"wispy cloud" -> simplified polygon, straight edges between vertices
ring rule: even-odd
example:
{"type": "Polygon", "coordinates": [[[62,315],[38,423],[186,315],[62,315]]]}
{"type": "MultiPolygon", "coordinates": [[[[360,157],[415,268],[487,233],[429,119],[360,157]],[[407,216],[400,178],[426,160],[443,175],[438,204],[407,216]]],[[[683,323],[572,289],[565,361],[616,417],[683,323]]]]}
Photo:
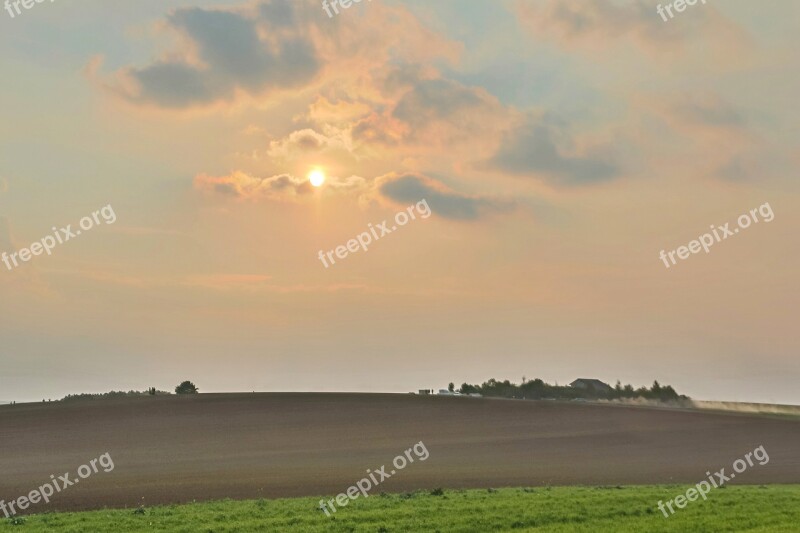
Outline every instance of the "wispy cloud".
{"type": "Polygon", "coordinates": [[[399,174],[394,173],[376,178],[376,189],[381,196],[398,204],[406,204],[426,200],[434,215],[447,219],[458,220],[475,220],[487,215],[508,212],[515,208],[515,202],[476,195],[470,195],[459,193],[426,176],[414,174],[399,174]]]}
{"type": "Polygon", "coordinates": [[[498,152],[486,163],[487,167],[513,174],[534,177],[556,186],[568,186],[583,185],[610,180],[621,175],[621,168],[611,147],[598,145],[577,148],[575,140],[570,136],[566,123],[551,115],[539,116],[530,113],[519,126],[505,134],[498,152]]]}
{"type": "Polygon", "coordinates": [[[689,43],[701,41],[708,43],[703,48],[702,53],[712,52],[716,57],[734,60],[736,53],[741,54],[749,43],[743,29],[721,14],[715,6],[708,4],[696,6],[689,16],[666,23],[657,14],[654,3],[641,0],[633,0],[619,3],[606,0],[591,2],[579,0],[546,0],[542,2],[533,2],[518,0],[516,9],[523,25],[533,30],[535,37],[553,40],[564,48],[578,49],[590,54],[602,52],[621,44],[631,44],[652,56],[678,58],[694,52],[689,43]]]}

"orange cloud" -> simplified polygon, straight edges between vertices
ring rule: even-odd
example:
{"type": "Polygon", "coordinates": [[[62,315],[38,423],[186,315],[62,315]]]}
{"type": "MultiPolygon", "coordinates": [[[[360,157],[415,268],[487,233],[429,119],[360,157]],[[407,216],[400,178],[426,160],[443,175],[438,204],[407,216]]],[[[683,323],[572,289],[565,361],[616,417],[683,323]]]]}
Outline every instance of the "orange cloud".
{"type": "MultiPolygon", "coordinates": [[[[285,201],[297,200],[303,197],[310,196],[314,189],[306,178],[299,178],[286,173],[265,178],[259,178],[242,171],[236,171],[228,175],[216,177],[203,174],[196,176],[194,180],[195,189],[207,194],[244,200],[257,201],[262,200],[285,201]]],[[[328,177],[323,191],[343,192],[365,188],[366,179],[356,176],[351,176],[346,178],[328,177]]]]}

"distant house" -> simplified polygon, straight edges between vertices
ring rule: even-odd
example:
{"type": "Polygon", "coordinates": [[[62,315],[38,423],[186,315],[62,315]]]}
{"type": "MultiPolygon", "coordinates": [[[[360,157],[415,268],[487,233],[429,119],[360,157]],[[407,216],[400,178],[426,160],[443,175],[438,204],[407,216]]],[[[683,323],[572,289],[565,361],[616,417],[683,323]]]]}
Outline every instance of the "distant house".
{"type": "Polygon", "coordinates": [[[432,394],[433,391],[430,389],[420,389],[418,392],[418,394],[423,395],[428,395],[432,394]]]}
{"type": "Polygon", "coordinates": [[[573,388],[596,393],[607,393],[611,391],[612,387],[602,381],[595,379],[579,378],[569,384],[573,388]]]}

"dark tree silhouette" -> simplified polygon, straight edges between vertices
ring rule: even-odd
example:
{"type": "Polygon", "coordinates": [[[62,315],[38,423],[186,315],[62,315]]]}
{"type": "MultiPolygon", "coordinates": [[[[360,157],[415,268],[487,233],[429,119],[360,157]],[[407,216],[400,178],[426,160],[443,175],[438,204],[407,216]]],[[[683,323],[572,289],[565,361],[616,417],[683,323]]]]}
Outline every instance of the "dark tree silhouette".
{"type": "Polygon", "coordinates": [[[197,394],[199,391],[197,387],[190,381],[185,381],[178,385],[175,389],[176,394],[197,394]]]}

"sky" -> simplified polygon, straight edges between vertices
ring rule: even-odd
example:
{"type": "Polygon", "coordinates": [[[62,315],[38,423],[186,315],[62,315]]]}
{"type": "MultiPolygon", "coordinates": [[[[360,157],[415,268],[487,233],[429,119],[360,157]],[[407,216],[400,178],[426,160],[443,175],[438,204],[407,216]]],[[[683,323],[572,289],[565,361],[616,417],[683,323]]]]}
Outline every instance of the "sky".
{"type": "Polygon", "coordinates": [[[800,70],[800,3],[789,1],[714,0],[662,19],[653,1],[511,0],[364,1],[329,16],[318,0],[143,0],[124,2],[59,0],[0,15],[0,249],[10,255],[87,218],[89,229],[11,268],[0,262],[0,401],[55,399],[70,393],[173,387],[188,378],[203,391],[333,391],[404,392],[498,379],[538,378],[563,384],[582,377],[649,386],[655,379],[697,399],[799,404],[798,282],[800,70]],[[672,264],[659,257],[688,243],[752,210],[761,214],[760,222],[672,264]],[[366,250],[347,242],[376,228],[366,250]],[[410,208],[417,217],[398,227],[396,213],[410,208]],[[318,188],[308,180],[314,170],[326,178],[318,188]]]}

